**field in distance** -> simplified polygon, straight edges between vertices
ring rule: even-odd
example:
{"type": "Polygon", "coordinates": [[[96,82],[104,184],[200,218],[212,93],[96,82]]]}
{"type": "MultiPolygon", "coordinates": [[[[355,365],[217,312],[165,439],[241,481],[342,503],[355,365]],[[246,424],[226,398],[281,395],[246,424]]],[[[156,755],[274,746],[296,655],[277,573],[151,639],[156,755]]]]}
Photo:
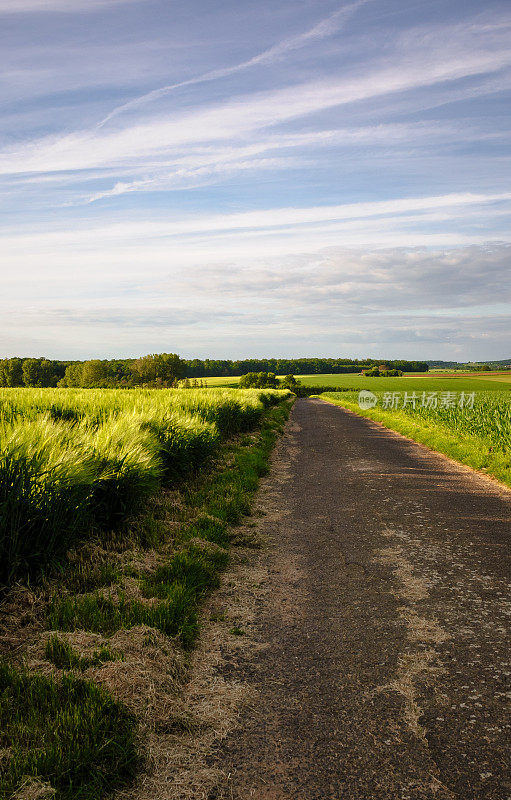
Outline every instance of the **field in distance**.
{"type": "MultiPolygon", "coordinates": [[[[459,377],[456,373],[448,374],[444,373],[428,375],[409,373],[399,377],[367,377],[359,373],[335,374],[295,375],[303,386],[317,387],[324,386],[356,390],[367,389],[374,391],[507,391],[511,390],[511,372],[504,372],[500,375],[491,374],[487,376],[483,373],[476,373],[469,377],[465,374],[459,377]]],[[[239,381],[239,377],[210,377],[203,379],[208,387],[236,387],[239,381]]]]}

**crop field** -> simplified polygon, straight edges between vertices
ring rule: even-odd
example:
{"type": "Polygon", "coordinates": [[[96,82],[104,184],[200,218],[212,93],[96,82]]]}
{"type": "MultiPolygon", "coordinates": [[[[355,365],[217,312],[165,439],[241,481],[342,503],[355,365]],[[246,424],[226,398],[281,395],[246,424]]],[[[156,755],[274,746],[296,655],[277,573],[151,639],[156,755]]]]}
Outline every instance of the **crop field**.
{"type": "Polygon", "coordinates": [[[222,438],[255,427],[265,407],[275,402],[282,393],[256,390],[135,390],[2,389],[0,395],[0,584],[8,584],[18,577],[30,575],[60,557],[76,538],[93,528],[114,528],[162,483],[173,483],[197,471],[213,457],[222,438]]]}
{"type": "Polygon", "coordinates": [[[395,387],[389,391],[385,386],[382,391],[371,390],[379,400],[376,406],[367,410],[359,408],[357,392],[327,393],[321,395],[324,399],[366,416],[477,469],[484,471],[511,486],[511,392],[504,382],[502,391],[479,391],[482,381],[461,379],[455,385],[441,386],[445,381],[428,380],[422,391],[417,391],[417,383],[408,388],[403,380],[399,385],[399,393],[395,387]],[[437,396],[434,402],[423,400],[423,391],[426,397],[432,393],[437,396]],[[415,401],[409,402],[410,394],[414,390],[417,396],[415,401]],[[390,396],[392,392],[396,392],[395,407],[390,396]],[[408,400],[405,406],[405,392],[409,392],[408,400]],[[473,403],[468,395],[474,391],[473,403]]]}
{"type": "MultiPolygon", "coordinates": [[[[487,391],[509,391],[511,387],[511,375],[507,373],[488,376],[475,374],[471,376],[440,373],[436,374],[418,375],[411,373],[398,377],[367,377],[359,373],[349,374],[331,374],[297,375],[296,377],[303,386],[317,387],[326,386],[352,389],[358,391],[364,388],[374,391],[381,390],[426,390],[487,391]]],[[[235,387],[240,378],[226,377],[228,378],[217,377],[204,379],[210,387],[226,386],[235,387]]]]}
{"type": "MultiPolygon", "coordinates": [[[[511,384],[511,373],[507,372],[505,373],[498,373],[500,374],[482,376],[479,380],[485,379],[489,381],[493,381],[499,383],[506,383],[511,384]]],[[[476,377],[477,380],[477,376],[476,377]]]]}

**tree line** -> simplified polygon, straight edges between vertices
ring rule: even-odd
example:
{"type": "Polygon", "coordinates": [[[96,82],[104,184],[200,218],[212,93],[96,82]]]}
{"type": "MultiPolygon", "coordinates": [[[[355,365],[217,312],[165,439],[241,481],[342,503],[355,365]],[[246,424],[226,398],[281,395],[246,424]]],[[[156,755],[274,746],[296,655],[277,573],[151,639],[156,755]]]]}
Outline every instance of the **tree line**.
{"type": "MultiPolygon", "coordinates": [[[[0,359],[0,387],[35,387],[128,388],[141,385],[166,387],[175,385],[182,379],[201,379],[211,377],[234,377],[254,373],[268,373],[288,375],[359,373],[362,369],[377,367],[382,359],[338,359],[316,358],[286,359],[256,359],[234,360],[197,359],[187,360],[174,353],[148,354],[138,359],[127,359],[71,361],[52,360],[45,358],[12,358],[0,359]]],[[[386,360],[387,368],[408,372],[424,372],[428,370],[427,362],[396,360],[392,361],[386,360]]]]}

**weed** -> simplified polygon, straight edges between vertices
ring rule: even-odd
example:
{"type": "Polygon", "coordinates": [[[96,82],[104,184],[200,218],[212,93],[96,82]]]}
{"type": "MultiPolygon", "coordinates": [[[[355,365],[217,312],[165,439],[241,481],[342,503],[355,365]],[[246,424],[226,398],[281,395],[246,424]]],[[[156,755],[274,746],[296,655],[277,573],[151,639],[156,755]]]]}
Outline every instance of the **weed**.
{"type": "Polygon", "coordinates": [[[0,798],[10,798],[27,777],[49,782],[56,792],[55,800],[98,800],[130,780],[134,775],[137,763],[135,744],[135,722],[133,716],[122,706],[96,685],[72,675],[64,675],[60,680],[19,670],[0,662],[0,745],[5,751],[5,765],[0,778],[0,798]]]}
{"type": "Polygon", "coordinates": [[[82,655],[78,652],[67,642],[54,634],[48,639],[45,649],[45,656],[50,661],[58,668],[63,669],[84,671],[91,667],[97,667],[107,662],[112,661],[124,660],[122,653],[113,651],[107,646],[103,646],[96,650],[90,655],[82,655]]]}
{"type": "Polygon", "coordinates": [[[55,598],[50,604],[47,617],[47,628],[54,630],[70,631],[83,629],[108,636],[123,628],[129,628],[143,624],[161,631],[167,635],[179,637],[184,647],[190,647],[198,632],[197,612],[194,595],[183,582],[175,581],[164,600],[158,603],[148,604],[121,596],[117,601],[98,593],[77,597],[55,598]]]}
{"type": "Polygon", "coordinates": [[[120,573],[117,567],[113,564],[109,562],[105,562],[98,564],[80,561],[72,565],[64,572],[63,579],[63,583],[70,592],[77,594],[83,594],[98,588],[105,587],[118,583],[120,579],[120,573]]]}

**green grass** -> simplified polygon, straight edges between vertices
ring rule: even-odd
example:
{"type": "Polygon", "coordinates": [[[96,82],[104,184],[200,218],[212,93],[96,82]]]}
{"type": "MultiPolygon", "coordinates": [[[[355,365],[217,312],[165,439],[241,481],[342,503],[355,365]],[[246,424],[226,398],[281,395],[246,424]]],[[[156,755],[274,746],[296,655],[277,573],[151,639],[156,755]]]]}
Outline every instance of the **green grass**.
{"type": "Polygon", "coordinates": [[[96,650],[90,655],[82,655],[78,652],[67,642],[54,633],[48,640],[45,649],[45,657],[58,668],[63,669],[84,671],[91,667],[96,667],[110,661],[124,660],[122,653],[113,651],[107,646],[103,646],[96,650]]]}
{"type": "Polygon", "coordinates": [[[172,596],[173,588],[176,584],[183,583],[188,591],[198,600],[206,592],[219,586],[219,573],[226,565],[228,561],[228,552],[222,548],[213,545],[209,548],[205,547],[200,547],[195,544],[190,544],[176,553],[168,563],[157,568],[154,573],[143,579],[141,586],[142,592],[145,597],[167,599],[172,596]]]}
{"type": "Polygon", "coordinates": [[[136,724],[132,715],[97,686],[73,675],[64,675],[60,680],[19,670],[0,662],[0,747],[2,751],[2,770],[0,776],[0,799],[8,800],[28,778],[51,784],[55,791],[55,800],[96,800],[129,782],[134,775],[137,764],[135,741],[136,724]]]}
{"type": "Polygon", "coordinates": [[[110,586],[119,583],[121,576],[118,568],[112,563],[107,561],[98,564],[80,561],[73,564],[68,564],[66,569],[62,571],[62,583],[68,591],[77,594],[83,594],[98,588],[110,586]]]}
{"type": "Polygon", "coordinates": [[[382,394],[377,394],[379,405],[365,411],[359,407],[356,393],[327,393],[320,396],[327,401],[346,408],[360,415],[374,420],[477,470],[485,472],[511,487],[511,394],[499,392],[482,392],[476,395],[474,408],[423,408],[419,402],[416,408],[387,409],[382,407],[382,394]]]}
{"type": "MultiPolygon", "coordinates": [[[[409,373],[399,377],[382,378],[366,377],[357,372],[348,374],[328,374],[300,375],[296,376],[303,386],[318,387],[338,387],[344,389],[348,388],[359,391],[364,388],[371,390],[424,390],[507,391],[511,391],[509,373],[487,377],[459,377],[454,374],[448,375],[442,373],[425,376],[415,375],[409,373]]],[[[208,385],[213,387],[228,386],[236,386],[240,378],[207,378],[208,385]]]]}
{"type": "Polygon", "coordinates": [[[189,648],[195,640],[198,630],[197,597],[186,585],[185,581],[174,581],[168,590],[165,600],[152,604],[145,603],[140,600],[125,597],[121,594],[118,598],[106,597],[98,592],[77,597],[55,598],[49,605],[47,617],[47,627],[51,630],[72,631],[82,629],[109,636],[122,628],[128,629],[140,625],[152,627],[171,637],[177,637],[185,648],[189,648]]]}

